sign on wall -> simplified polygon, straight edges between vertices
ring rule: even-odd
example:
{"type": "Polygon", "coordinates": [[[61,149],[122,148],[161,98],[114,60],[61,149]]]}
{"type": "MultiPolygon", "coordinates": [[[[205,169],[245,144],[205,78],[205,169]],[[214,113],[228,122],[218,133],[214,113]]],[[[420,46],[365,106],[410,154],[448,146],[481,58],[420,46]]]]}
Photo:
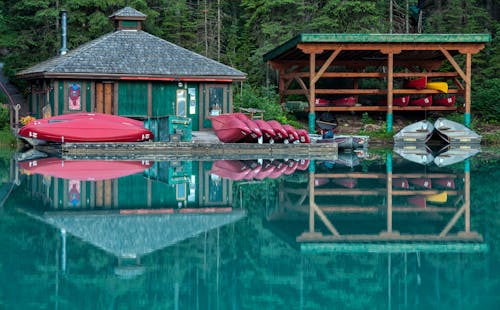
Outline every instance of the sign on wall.
{"type": "Polygon", "coordinates": [[[81,88],[79,84],[73,83],[75,84],[70,84],[69,91],[69,101],[68,110],[71,111],[81,111],[81,88]]]}

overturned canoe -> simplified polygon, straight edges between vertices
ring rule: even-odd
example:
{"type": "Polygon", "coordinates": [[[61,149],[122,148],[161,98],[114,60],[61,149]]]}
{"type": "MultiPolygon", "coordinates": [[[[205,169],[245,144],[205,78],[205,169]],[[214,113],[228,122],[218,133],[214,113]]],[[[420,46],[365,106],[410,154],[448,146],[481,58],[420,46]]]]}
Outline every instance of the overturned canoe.
{"type": "Polygon", "coordinates": [[[433,99],[433,105],[440,106],[454,106],[456,101],[456,96],[450,96],[448,97],[433,99]]]}
{"type": "Polygon", "coordinates": [[[442,139],[449,143],[466,144],[480,144],[481,140],[481,136],[475,132],[464,125],[444,118],[438,118],[434,124],[434,127],[439,135],[442,139]]]}
{"type": "Polygon", "coordinates": [[[430,122],[426,120],[424,120],[411,124],[401,129],[398,133],[394,135],[393,139],[396,144],[401,143],[424,143],[428,141],[431,137],[433,133],[434,129],[434,125],[430,122]]]}
{"type": "Polygon", "coordinates": [[[415,79],[406,81],[403,85],[404,88],[423,89],[426,87],[427,83],[427,78],[425,77],[415,79]]]}

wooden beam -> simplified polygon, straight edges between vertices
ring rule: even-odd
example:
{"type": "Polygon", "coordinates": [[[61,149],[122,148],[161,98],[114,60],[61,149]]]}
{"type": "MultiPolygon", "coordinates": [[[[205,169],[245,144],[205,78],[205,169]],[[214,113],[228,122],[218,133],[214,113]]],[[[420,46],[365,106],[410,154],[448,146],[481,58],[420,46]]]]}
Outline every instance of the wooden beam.
{"type": "Polygon", "coordinates": [[[461,208],[457,210],[457,211],[450,221],[446,226],[441,232],[439,235],[441,237],[447,236],[446,235],[456,223],[465,210],[465,203],[461,208]]]}
{"type": "Polygon", "coordinates": [[[304,94],[306,97],[308,102],[310,102],[310,94],[308,89],[304,82],[301,78],[296,76],[294,79],[299,85],[304,92],[304,94]]]}
{"type": "Polygon", "coordinates": [[[339,54],[342,50],[341,46],[340,48],[336,49],[329,57],[322,66],[318,72],[313,78],[313,82],[316,83],[322,75],[328,68],[333,61],[339,54]]]}
{"type": "Polygon", "coordinates": [[[322,221],[323,223],[334,236],[339,237],[340,237],[340,235],[336,229],[326,216],[322,210],[314,203],[313,202],[312,208],[314,211],[322,221]]]}
{"type": "MultiPolygon", "coordinates": [[[[310,113],[314,113],[315,111],[316,88],[315,85],[316,82],[312,79],[310,79],[309,84],[309,109],[310,113]]],[[[310,70],[309,75],[311,77],[315,76],[316,59],[316,55],[315,53],[311,53],[309,58],[309,66],[310,70]]]]}
{"type": "Polygon", "coordinates": [[[464,81],[466,81],[466,85],[468,82],[468,80],[466,75],[455,60],[447,50],[442,47],[441,46],[441,51],[445,56],[450,63],[451,63],[454,68],[464,81]]]}

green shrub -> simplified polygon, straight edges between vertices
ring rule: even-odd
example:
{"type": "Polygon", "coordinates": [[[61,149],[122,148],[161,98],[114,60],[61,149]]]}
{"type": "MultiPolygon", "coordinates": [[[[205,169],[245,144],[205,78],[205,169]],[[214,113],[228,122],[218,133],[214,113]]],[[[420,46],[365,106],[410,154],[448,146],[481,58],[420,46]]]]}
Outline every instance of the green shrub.
{"type": "Polygon", "coordinates": [[[487,120],[491,120],[500,121],[500,78],[492,78],[494,79],[485,80],[483,84],[473,90],[472,95],[472,106],[473,112],[479,114],[483,119],[487,120]]]}

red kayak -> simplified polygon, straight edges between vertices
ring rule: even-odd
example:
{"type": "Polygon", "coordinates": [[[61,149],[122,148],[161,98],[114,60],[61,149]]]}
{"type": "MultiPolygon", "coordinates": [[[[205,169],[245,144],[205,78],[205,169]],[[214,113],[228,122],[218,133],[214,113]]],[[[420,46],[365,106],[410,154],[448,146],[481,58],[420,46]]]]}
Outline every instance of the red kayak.
{"type": "Polygon", "coordinates": [[[282,141],[288,138],[288,133],[278,121],[274,120],[270,120],[266,122],[272,127],[276,134],[276,138],[275,141],[282,141]]]}
{"type": "Polygon", "coordinates": [[[425,89],[427,84],[427,77],[423,77],[415,79],[406,81],[403,86],[405,88],[421,89],[425,89]]]}
{"type": "Polygon", "coordinates": [[[252,120],[255,122],[262,132],[264,138],[264,142],[270,142],[272,139],[273,143],[276,136],[276,133],[269,123],[263,120],[252,120]]]}
{"type": "Polygon", "coordinates": [[[217,116],[211,116],[212,127],[220,141],[227,143],[232,143],[241,141],[252,133],[252,130],[242,121],[232,114],[222,114],[217,116]]]}
{"type": "Polygon", "coordinates": [[[433,104],[439,106],[455,106],[456,96],[451,96],[449,97],[435,99],[433,100],[433,104]]]}
{"type": "Polygon", "coordinates": [[[122,122],[96,117],[80,117],[73,119],[58,119],[50,119],[52,118],[37,120],[33,121],[21,128],[18,134],[21,137],[29,141],[34,139],[44,141],[60,143],[69,142],[134,142],[151,140],[154,137],[152,132],[129,121],[122,122]]]}
{"type": "Polygon", "coordinates": [[[299,141],[302,143],[309,143],[311,142],[310,137],[307,130],[303,129],[296,129],[296,131],[299,137],[299,141]]]}
{"type": "Polygon", "coordinates": [[[331,101],[331,105],[334,106],[354,106],[357,102],[357,101],[356,97],[354,97],[350,96],[352,97],[347,97],[333,100],[331,101]]]}
{"type": "Polygon", "coordinates": [[[261,137],[262,137],[263,134],[261,130],[257,124],[246,115],[242,113],[233,113],[237,118],[245,123],[250,129],[252,131],[247,139],[247,141],[252,142],[254,142],[261,137]]]}
{"type": "Polygon", "coordinates": [[[154,165],[152,161],[136,161],[94,160],[65,160],[58,158],[44,158],[19,163],[19,168],[24,172],[30,174],[38,174],[65,179],[85,181],[97,181],[110,179],[114,179],[125,176],[140,173],[154,165]]]}
{"type": "Polygon", "coordinates": [[[291,142],[298,140],[299,140],[299,136],[296,130],[293,126],[287,124],[283,124],[282,127],[286,130],[288,138],[288,141],[291,142]]]}
{"type": "Polygon", "coordinates": [[[433,102],[432,100],[432,96],[429,96],[421,98],[413,99],[412,99],[409,104],[413,106],[431,106],[433,102]]]}

